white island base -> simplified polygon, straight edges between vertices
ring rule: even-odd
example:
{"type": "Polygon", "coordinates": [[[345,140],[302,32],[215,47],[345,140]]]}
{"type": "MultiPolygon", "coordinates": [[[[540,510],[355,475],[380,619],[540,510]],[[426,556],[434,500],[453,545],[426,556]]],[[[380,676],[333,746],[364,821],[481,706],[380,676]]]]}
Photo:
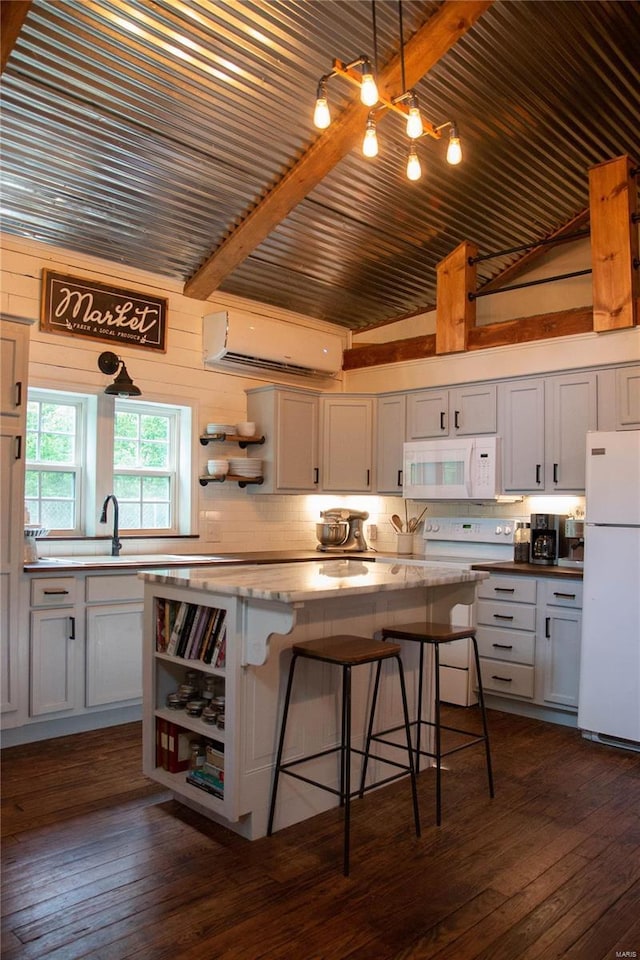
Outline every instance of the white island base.
{"type": "MultiPolygon", "coordinates": [[[[265,835],[278,734],[292,643],[337,634],[371,635],[389,624],[429,618],[449,622],[453,606],[473,603],[477,581],[489,574],[444,567],[427,569],[403,564],[378,564],[349,559],[294,564],[266,565],[214,572],[197,568],[141,574],[145,580],[144,736],[143,762],[145,774],[170,788],[177,800],[251,840],[265,835]],[[158,598],[177,607],[181,601],[226,611],[226,664],[218,668],[156,650],[158,598]],[[191,735],[212,741],[224,755],[224,796],[215,796],[187,782],[187,772],[171,773],[162,768],[157,734],[163,721],[191,735]],[[216,676],[225,689],[225,730],[166,706],[166,696],[177,688],[189,668],[216,676]]],[[[284,759],[314,754],[339,743],[341,677],[336,667],[302,659],[297,665],[284,759]]],[[[280,783],[274,829],[278,830],[338,804],[336,796],[287,776],[280,783]]],[[[352,669],[353,746],[362,748],[372,688],[373,668],[363,665],[352,669]]],[[[376,723],[377,730],[402,723],[401,702],[395,663],[384,663],[376,723]]],[[[403,658],[411,717],[415,716],[419,644],[404,643],[403,658]]],[[[338,787],[339,756],[334,754],[298,768],[300,772],[338,787]]],[[[432,711],[431,671],[427,671],[424,702],[432,711]]],[[[388,775],[390,767],[371,765],[371,779],[388,775]]],[[[385,747],[394,759],[401,759],[401,753],[385,747]]],[[[352,772],[356,784],[359,767],[352,772]]]]}

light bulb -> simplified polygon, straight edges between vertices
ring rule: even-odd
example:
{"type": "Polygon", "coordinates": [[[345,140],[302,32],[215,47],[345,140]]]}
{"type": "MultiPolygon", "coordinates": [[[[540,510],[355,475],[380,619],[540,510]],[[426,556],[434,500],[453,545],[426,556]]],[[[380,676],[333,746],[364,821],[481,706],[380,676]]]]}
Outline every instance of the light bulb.
{"type": "Polygon", "coordinates": [[[362,103],[367,106],[372,107],[378,102],[379,96],[376,82],[371,71],[371,65],[366,59],[362,66],[362,78],[360,95],[362,103]]]}
{"type": "Polygon", "coordinates": [[[407,136],[411,139],[418,139],[424,132],[422,120],[419,108],[416,106],[411,106],[407,117],[406,130],[407,136]]]}
{"type": "Polygon", "coordinates": [[[318,96],[315,105],[313,120],[315,126],[319,129],[325,129],[330,125],[331,121],[330,113],[328,103],[325,96],[318,96]]]}
{"type": "Polygon", "coordinates": [[[447,162],[452,165],[460,164],[462,157],[462,151],[459,137],[452,132],[449,141],[446,157],[447,162]]]}
{"type": "Polygon", "coordinates": [[[378,142],[377,138],[376,125],[374,119],[368,119],[362,146],[363,155],[370,158],[378,155],[378,142]]]}
{"type": "Polygon", "coordinates": [[[412,181],[416,181],[421,178],[422,172],[420,162],[414,146],[412,145],[408,155],[406,171],[407,178],[412,181]]]}

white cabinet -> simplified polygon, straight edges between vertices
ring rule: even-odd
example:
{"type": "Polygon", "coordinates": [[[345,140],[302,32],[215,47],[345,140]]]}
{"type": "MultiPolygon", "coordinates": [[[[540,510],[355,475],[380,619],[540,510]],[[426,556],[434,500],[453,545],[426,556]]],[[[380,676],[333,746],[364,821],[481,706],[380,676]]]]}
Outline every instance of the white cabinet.
{"type": "Polygon", "coordinates": [[[512,701],[522,700],[537,707],[570,713],[577,711],[581,633],[582,582],[579,578],[561,577],[534,578],[525,576],[515,577],[493,574],[478,586],[477,635],[484,689],[488,695],[500,696],[512,701]]]}
{"type": "Polygon", "coordinates": [[[20,723],[20,712],[26,711],[26,704],[21,704],[19,689],[19,587],[23,556],[25,440],[29,331],[28,324],[1,318],[0,323],[0,605],[0,707],[3,729],[20,723]]]}
{"type": "Polygon", "coordinates": [[[401,495],[403,486],[403,446],[405,438],[406,410],[406,394],[396,394],[377,398],[377,434],[376,489],[378,493],[401,495]]]}
{"type": "Polygon", "coordinates": [[[616,429],[636,429],[640,427],[640,365],[620,368],[615,371],[616,375],[616,429]]]}
{"type": "Polygon", "coordinates": [[[34,576],[30,579],[29,648],[29,720],[54,720],[60,716],[73,717],[139,703],[142,696],[142,673],[143,583],[135,573],[121,574],[86,574],[45,577],[34,576]]]}
{"type": "Polygon", "coordinates": [[[497,430],[497,400],[496,385],[491,383],[478,383],[450,389],[425,390],[407,394],[407,424],[406,439],[411,440],[453,436],[474,436],[486,434],[495,434],[497,430]]]}
{"type": "Polygon", "coordinates": [[[328,395],[321,397],[322,450],[322,491],[348,492],[373,492],[373,401],[371,397],[328,395]]]}
{"type": "Polygon", "coordinates": [[[86,582],[86,629],[85,666],[86,670],[85,707],[98,707],[130,700],[139,700],[142,696],[143,583],[136,577],[121,575],[117,576],[88,576],[86,582]]]}
{"type": "Polygon", "coordinates": [[[535,579],[493,575],[478,585],[477,619],[477,637],[480,659],[483,687],[486,693],[533,700],[535,687],[536,613],[537,584],[535,579]]]}
{"type": "Polygon", "coordinates": [[[33,580],[31,586],[30,642],[29,675],[30,698],[29,715],[35,718],[72,711],[81,704],[81,692],[78,688],[82,637],[80,632],[81,624],[75,603],[77,583],[74,577],[53,577],[33,580]]]}
{"type": "Polygon", "coordinates": [[[584,491],[585,481],[586,432],[597,429],[597,376],[593,373],[586,373],[510,381],[499,385],[499,431],[503,439],[503,488],[506,493],[580,493],[584,491]]]}
{"type": "Polygon", "coordinates": [[[265,436],[265,443],[255,450],[255,456],[263,459],[264,482],[261,486],[247,488],[259,493],[313,493],[319,490],[319,394],[309,391],[270,386],[247,391],[247,417],[256,423],[258,432],[265,436]]]}
{"type": "Polygon", "coordinates": [[[545,604],[542,610],[543,624],[539,630],[538,661],[539,689],[538,698],[547,703],[577,710],[580,660],[582,589],[582,583],[578,581],[559,582],[554,579],[540,580],[541,596],[545,604]]]}

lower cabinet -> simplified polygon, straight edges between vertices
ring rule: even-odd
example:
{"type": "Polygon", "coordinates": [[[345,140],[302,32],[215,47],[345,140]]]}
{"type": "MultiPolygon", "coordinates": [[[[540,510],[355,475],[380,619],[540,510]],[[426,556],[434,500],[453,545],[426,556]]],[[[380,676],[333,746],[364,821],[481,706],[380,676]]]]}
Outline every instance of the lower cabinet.
{"type": "Polygon", "coordinates": [[[139,703],[142,696],[142,673],[143,583],[134,575],[88,575],[33,577],[29,579],[29,644],[27,676],[28,688],[23,694],[28,703],[25,722],[61,719],[139,703]]]}
{"type": "Polygon", "coordinates": [[[478,586],[477,634],[484,691],[488,694],[567,712],[577,712],[581,629],[582,584],[579,579],[544,578],[492,575],[478,586]]]}

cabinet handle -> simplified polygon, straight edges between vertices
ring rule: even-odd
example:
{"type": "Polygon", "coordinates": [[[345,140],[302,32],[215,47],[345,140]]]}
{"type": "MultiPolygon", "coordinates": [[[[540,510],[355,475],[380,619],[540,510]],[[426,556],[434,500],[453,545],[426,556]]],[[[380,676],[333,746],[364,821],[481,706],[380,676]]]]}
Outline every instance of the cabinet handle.
{"type": "Polygon", "coordinates": [[[504,620],[509,621],[513,621],[514,617],[511,615],[505,615],[495,614],[492,616],[496,619],[504,620]]]}
{"type": "Polygon", "coordinates": [[[313,483],[318,485],[319,481],[319,468],[317,467],[315,468],[314,469],[314,476],[313,483]]]}
{"type": "Polygon", "coordinates": [[[507,683],[512,682],[513,682],[513,678],[498,676],[500,675],[492,675],[492,679],[507,683]]]}
{"type": "Polygon", "coordinates": [[[554,463],[553,466],[553,482],[556,483],[558,482],[558,463],[554,463]]]}
{"type": "Polygon", "coordinates": [[[550,638],[550,617],[546,617],[545,620],[545,638],[550,638]]]}
{"type": "Polygon", "coordinates": [[[46,589],[42,590],[44,595],[66,595],[70,592],[67,590],[62,588],[52,589],[46,589]]]}
{"type": "Polygon", "coordinates": [[[443,432],[445,429],[445,412],[441,410],[440,417],[440,428],[443,432]]]}
{"type": "Polygon", "coordinates": [[[76,619],[74,615],[69,618],[70,622],[70,634],[69,639],[73,640],[76,638],[75,629],[75,623],[76,619]]]}
{"type": "Polygon", "coordinates": [[[540,484],[541,482],[541,464],[536,464],[536,484],[540,484]]]}
{"type": "Polygon", "coordinates": [[[509,593],[515,593],[515,588],[494,587],[494,591],[496,592],[509,593]]]}
{"type": "Polygon", "coordinates": [[[403,470],[398,470],[397,486],[402,488],[403,484],[403,470]]]}
{"type": "Polygon", "coordinates": [[[17,381],[15,385],[16,391],[16,399],[15,406],[18,407],[22,406],[22,381],[17,381]]]}
{"type": "Polygon", "coordinates": [[[367,469],[366,474],[366,486],[369,486],[370,484],[370,469],[367,469]]]}
{"type": "Polygon", "coordinates": [[[454,414],[454,427],[458,430],[460,426],[459,419],[459,411],[455,409],[454,414]]]}
{"type": "Polygon", "coordinates": [[[576,593],[572,594],[555,592],[553,594],[554,597],[561,599],[576,600],[576,593]]]}
{"type": "Polygon", "coordinates": [[[513,645],[509,645],[497,643],[493,643],[492,645],[494,648],[507,650],[511,650],[513,649],[513,645]]]}
{"type": "Polygon", "coordinates": [[[22,456],[22,436],[18,434],[15,438],[15,460],[17,461],[21,460],[22,456]]]}

